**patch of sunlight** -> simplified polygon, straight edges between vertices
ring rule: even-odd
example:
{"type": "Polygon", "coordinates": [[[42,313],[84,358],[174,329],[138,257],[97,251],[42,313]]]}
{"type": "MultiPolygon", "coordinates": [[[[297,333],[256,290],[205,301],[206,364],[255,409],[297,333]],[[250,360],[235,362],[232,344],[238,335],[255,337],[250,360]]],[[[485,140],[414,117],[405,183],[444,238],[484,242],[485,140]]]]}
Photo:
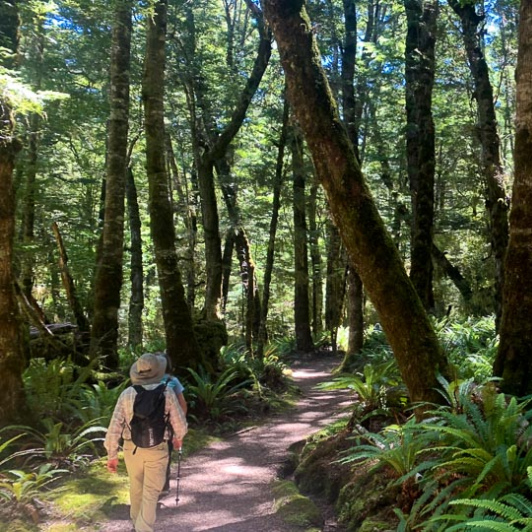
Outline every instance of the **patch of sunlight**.
{"type": "MultiPolygon", "coordinates": [[[[114,475],[105,470],[105,459],[95,461],[85,473],[83,478],[75,478],[68,480],[50,494],[49,498],[54,504],[58,512],[64,517],[74,520],[80,520],[92,522],[97,522],[116,505],[129,504],[129,496],[127,475],[122,456],[120,459],[118,474],[114,475]]],[[[61,527],[57,531],[61,531],[61,527]]]]}

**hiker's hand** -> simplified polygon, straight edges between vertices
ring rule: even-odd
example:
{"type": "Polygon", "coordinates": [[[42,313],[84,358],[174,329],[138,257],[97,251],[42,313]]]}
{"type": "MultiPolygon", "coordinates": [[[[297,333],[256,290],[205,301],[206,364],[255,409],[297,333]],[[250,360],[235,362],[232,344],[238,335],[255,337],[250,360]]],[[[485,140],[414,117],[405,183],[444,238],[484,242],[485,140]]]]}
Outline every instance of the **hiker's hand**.
{"type": "Polygon", "coordinates": [[[174,438],[172,441],[174,450],[180,451],[182,447],[182,440],[174,438]]]}
{"type": "Polygon", "coordinates": [[[118,459],[109,459],[107,462],[107,470],[111,473],[117,473],[118,461],[118,459]]]}

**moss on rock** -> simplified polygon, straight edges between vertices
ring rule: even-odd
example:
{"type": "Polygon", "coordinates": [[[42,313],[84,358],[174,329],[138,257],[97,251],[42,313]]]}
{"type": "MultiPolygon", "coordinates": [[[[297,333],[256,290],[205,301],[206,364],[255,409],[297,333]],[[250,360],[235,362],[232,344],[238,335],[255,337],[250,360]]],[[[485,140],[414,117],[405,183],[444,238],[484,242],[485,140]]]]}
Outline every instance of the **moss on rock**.
{"type": "Polygon", "coordinates": [[[323,521],[320,511],[313,501],[301,494],[294,483],[290,481],[283,480],[276,482],[272,489],[275,501],[274,506],[275,512],[287,523],[297,527],[306,528],[313,526],[322,527],[323,521]]]}
{"type": "Polygon", "coordinates": [[[312,441],[304,448],[300,458],[300,462],[294,476],[297,484],[303,493],[313,494],[323,496],[330,502],[334,501],[338,498],[341,487],[347,483],[350,477],[350,467],[337,462],[338,457],[351,445],[347,438],[347,431],[342,431],[325,440],[318,443],[312,441]]]}

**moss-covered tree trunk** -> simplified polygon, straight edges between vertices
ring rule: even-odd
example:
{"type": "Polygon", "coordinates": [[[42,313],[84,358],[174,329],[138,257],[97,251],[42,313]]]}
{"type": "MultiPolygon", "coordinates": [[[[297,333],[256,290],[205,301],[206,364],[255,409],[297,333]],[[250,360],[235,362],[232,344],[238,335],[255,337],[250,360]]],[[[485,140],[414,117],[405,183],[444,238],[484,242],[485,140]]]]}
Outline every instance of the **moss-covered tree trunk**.
{"type": "MultiPolygon", "coordinates": [[[[227,125],[222,131],[215,128],[215,111],[211,110],[205,84],[199,74],[190,84],[200,107],[203,111],[203,117],[195,116],[196,110],[195,104],[190,105],[193,112],[192,121],[193,126],[195,162],[197,169],[205,239],[206,275],[206,289],[203,316],[207,321],[216,321],[220,319],[222,300],[223,265],[219,227],[219,221],[214,174],[215,164],[226,157],[230,144],[239,131],[246,116],[247,110],[264,74],[271,55],[271,35],[269,29],[264,25],[262,11],[250,0],[246,1],[253,15],[260,35],[258,49],[253,68],[239,96],[227,125]],[[198,126],[199,122],[203,122],[205,130],[198,126]]],[[[192,18],[191,20],[191,35],[195,34],[192,18]]]]}
{"type": "Polygon", "coordinates": [[[13,245],[15,226],[15,193],[13,187],[13,173],[15,156],[19,146],[17,142],[13,137],[13,123],[11,119],[11,111],[6,101],[0,98],[0,374],[2,381],[3,399],[0,405],[0,427],[16,420],[24,406],[24,397],[22,379],[22,372],[24,365],[24,357],[23,340],[18,305],[15,293],[15,280],[13,270],[13,245]]]}
{"type": "Polygon", "coordinates": [[[130,232],[130,251],[131,255],[130,266],[130,273],[131,291],[129,303],[128,324],[128,346],[133,349],[141,348],[143,341],[143,328],[142,315],[144,307],[144,283],[141,223],[137,192],[134,176],[131,168],[127,168],[126,193],[130,232]]]}
{"type": "MultiPolygon", "coordinates": [[[[357,35],[357,19],[356,4],[354,0],[343,0],[344,16],[344,44],[342,52],[342,69],[341,76],[343,117],[348,136],[352,143],[358,158],[360,160],[360,153],[358,149],[358,137],[359,123],[361,119],[363,105],[367,90],[367,83],[359,83],[358,88],[358,99],[355,95],[354,84],[356,61],[357,35]]],[[[342,365],[348,365],[352,359],[356,357],[362,348],[364,340],[364,304],[363,285],[354,266],[350,263],[348,267],[347,286],[347,308],[349,337],[347,349],[342,365]]],[[[373,27],[373,17],[368,17],[366,35],[370,35],[373,27]]]]}
{"type": "Polygon", "coordinates": [[[332,349],[336,352],[337,346],[337,333],[341,322],[345,292],[345,252],[342,247],[340,235],[338,233],[338,228],[329,220],[326,229],[326,247],[327,253],[326,276],[325,322],[326,328],[330,335],[332,349]]]}
{"type": "Polygon", "coordinates": [[[323,310],[323,290],[322,267],[322,260],[321,251],[319,247],[319,232],[317,218],[317,197],[320,187],[316,179],[314,179],[309,196],[308,206],[309,246],[310,250],[311,268],[312,297],[311,301],[312,322],[312,331],[317,339],[323,330],[323,322],[322,318],[323,310]]]}
{"type": "MultiPolygon", "coordinates": [[[[0,377],[2,381],[2,400],[0,404],[0,427],[19,420],[25,409],[25,399],[23,390],[22,373],[25,364],[24,357],[24,345],[18,305],[15,293],[15,280],[13,270],[13,249],[15,226],[15,192],[13,186],[13,173],[16,154],[20,147],[18,142],[14,137],[14,122],[8,102],[0,95],[0,377]]],[[[3,1],[0,5],[0,45],[17,54],[19,20],[16,6],[3,1]]],[[[4,60],[0,65],[11,66],[11,59],[7,64],[4,60]]]]}
{"type": "Polygon", "coordinates": [[[484,53],[484,45],[482,41],[484,16],[476,14],[476,4],[472,2],[463,2],[455,0],[448,0],[450,6],[460,18],[461,22],[462,32],[470,70],[473,78],[475,88],[473,95],[477,102],[478,110],[478,130],[481,146],[483,175],[486,188],[485,197],[489,216],[491,245],[496,266],[495,295],[496,323],[499,325],[501,313],[501,298],[504,282],[504,259],[508,242],[508,214],[509,204],[504,185],[504,172],[500,152],[500,143],[495,108],[495,100],[489,74],[489,68],[484,53]]]}
{"type": "Polygon", "coordinates": [[[532,0],[522,0],[520,9],[517,68],[516,73],[516,135],[514,155],[515,171],[510,218],[510,235],[505,264],[505,282],[503,294],[502,317],[500,328],[500,344],[494,367],[494,375],[502,377],[501,388],[504,392],[520,396],[532,394],[532,391],[532,302],[532,160],[530,155],[532,151],[532,0]]]}
{"type": "Polygon", "coordinates": [[[175,247],[175,234],[172,205],[170,199],[165,156],[164,97],[165,48],[167,17],[167,0],[159,0],[156,5],[154,16],[148,20],[146,55],[142,89],[145,108],[146,152],[149,187],[149,204],[151,232],[155,253],[166,339],[167,352],[176,368],[196,368],[204,361],[194,331],[190,309],[187,304],[175,247]]]}
{"type": "Polygon", "coordinates": [[[294,259],[294,316],[296,343],[296,350],[307,353],[313,349],[313,343],[310,324],[309,277],[308,266],[308,250],[307,237],[305,183],[305,170],[303,160],[303,138],[295,127],[292,131],[291,140],[293,191],[294,259]]]}
{"type": "Polygon", "coordinates": [[[433,268],[431,251],[432,247],[434,216],[435,137],[434,124],[432,114],[432,95],[435,73],[435,49],[438,0],[404,0],[408,26],[405,47],[406,112],[407,116],[406,143],[407,147],[407,168],[410,186],[412,210],[411,233],[411,254],[410,277],[426,310],[434,311],[434,298],[432,286],[433,268]]]}
{"type": "Polygon", "coordinates": [[[118,314],[121,299],[120,294],[123,277],[123,256],[125,201],[129,116],[129,82],[132,21],[132,6],[130,1],[121,1],[116,3],[111,50],[110,85],[110,117],[108,127],[108,147],[106,167],[104,221],[94,285],[94,296],[93,317],[91,333],[91,358],[98,358],[102,365],[112,370],[117,370],[119,363],[117,348],[118,338],[118,314]]]}
{"type": "Polygon", "coordinates": [[[362,174],[353,149],[340,118],[321,64],[321,59],[312,28],[302,0],[264,0],[265,13],[276,38],[288,84],[288,96],[307,140],[319,177],[327,195],[331,211],[343,242],[380,317],[383,326],[398,362],[399,367],[413,401],[439,401],[437,373],[448,374],[448,365],[429,319],[417,294],[407,275],[395,245],[386,230],[362,174]]]}

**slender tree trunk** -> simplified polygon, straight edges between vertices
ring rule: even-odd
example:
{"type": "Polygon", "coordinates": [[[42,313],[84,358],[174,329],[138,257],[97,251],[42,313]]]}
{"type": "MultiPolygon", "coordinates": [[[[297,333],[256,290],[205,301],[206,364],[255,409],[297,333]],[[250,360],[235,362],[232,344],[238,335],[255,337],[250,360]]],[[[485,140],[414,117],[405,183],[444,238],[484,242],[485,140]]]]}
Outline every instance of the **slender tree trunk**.
{"type": "Polygon", "coordinates": [[[504,173],[500,153],[500,147],[492,86],[489,77],[489,68],[483,51],[482,36],[483,32],[478,25],[483,22],[485,16],[477,15],[475,3],[463,3],[456,0],[448,0],[449,4],[461,20],[462,32],[469,65],[473,78],[475,86],[474,96],[477,102],[478,110],[478,127],[482,152],[482,161],[483,171],[486,187],[486,205],[489,212],[491,244],[494,257],[496,270],[495,289],[495,301],[497,330],[500,321],[501,313],[501,298],[504,282],[504,258],[508,244],[508,216],[509,202],[504,188],[503,177],[504,173]]]}
{"type": "MultiPolygon", "coordinates": [[[[342,57],[342,89],[343,117],[349,139],[353,145],[357,159],[361,160],[358,148],[358,133],[365,96],[367,92],[367,87],[365,81],[358,84],[358,103],[354,90],[354,80],[356,61],[357,33],[357,21],[356,4],[354,0],[343,0],[345,39],[342,57]]],[[[362,348],[364,339],[363,292],[363,285],[353,265],[351,263],[348,268],[348,277],[347,304],[349,331],[349,340],[345,359],[350,359],[356,356],[362,348]]],[[[369,17],[366,35],[368,41],[373,27],[373,17],[369,17]]],[[[349,361],[344,359],[343,365],[349,361]]],[[[368,8],[372,14],[371,6],[368,8]]]]}
{"type": "Polygon", "coordinates": [[[263,284],[263,291],[260,323],[257,348],[257,354],[261,359],[264,354],[264,347],[267,341],[267,319],[269,310],[270,290],[271,281],[274,263],[275,243],[280,206],[280,201],[283,178],[284,157],[287,140],[287,134],[289,114],[289,105],[285,98],[283,108],[282,127],[278,144],[278,149],[273,187],[272,215],[270,221],[269,236],[263,284]]]}
{"type": "MultiPolygon", "coordinates": [[[[15,292],[15,280],[13,270],[13,250],[15,226],[15,192],[13,186],[13,174],[15,157],[21,146],[14,136],[14,122],[8,102],[0,95],[0,258],[0,329],[0,375],[2,379],[2,391],[3,399],[0,405],[0,428],[14,421],[20,422],[21,414],[26,410],[22,379],[22,372],[25,365],[24,348],[24,340],[22,332],[18,305],[15,292]]],[[[14,55],[17,51],[19,23],[17,5],[10,6],[5,1],[0,7],[0,45],[10,50],[14,55]]],[[[1,66],[12,66],[4,60],[1,66]]]]}
{"type": "Polygon", "coordinates": [[[435,136],[432,114],[432,94],[435,72],[435,45],[438,10],[437,0],[404,0],[408,24],[405,53],[406,59],[405,63],[407,131],[406,135],[408,172],[412,205],[410,278],[426,310],[432,312],[434,308],[434,298],[432,286],[433,268],[431,252],[432,246],[434,215],[435,136]]]}
{"type": "Polygon", "coordinates": [[[179,211],[183,214],[186,230],[186,250],[184,259],[185,267],[186,290],[187,296],[187,303],[190,309],[194,309],[195,305],[196,283],[196,270],[194,262],[196,252],[197,234],[197,215],[198,193],[197,180],[194,170],[189,181],[187,179],[185,171],[181,180],[173,149],[171,137],[167,134],[167,151],[169,162],[169,166],[179,202],[179,211]]]}
{"type": "Polygon", "coordinates": [[[142,315],[144,307],[144,283],[141,223],[137,192],[133,173],[131,168],[127,168],[126,193],[127,203],[129,218],[131,259],[130,270],[131,293],[129,303],[128,328],[128,346],[134,350],[141,348],[143,343],[143,326],[142,315]]]}
{"type": "Polygon", "coordinates": [[[332,214],[346,248],[380,317],[382,325],[398,361],[398,365],[413,401],[439,401],[437,373],[448,376],[448,364],[423,306],[405,271],[400,257],[391,238],[387,233],[362,174],[353,149],[342,124],[323,69],[319,52],[306,11],[301,0],[264,0],[265,13],[275,35],[288,85],[288,97],[304,132],[320,179],[327,195],[332,214]]]}
{"type": "Polygon", "coordinates": [[[120,294],[123,277],[124,220],[129,118],[129,79],[132,23],[132,7],[129,1],[116,3],[111,52],[110,117],[108,128],[104,225],[94,284],[94,301],[91,337],[91,358],[99,358],[101,364],[112,370],[118,369],[119,359],[117,350],[118,336],[118,313],[120,306],[120,294]]]}
{"type": "Polygon", "coordinates": [[[18,305],[15,293],[15,281],[13,271],[13,245],[15,225],[15,195],[12,182],[15,156],[20,147],[17,140],[13,138],[13,131],[14,127],[11,117],[11,111],[6,101],[0,98],[0,254],[2,258],[0,265],[0,372],[2,378],[3,401],[0,406],[0,426],[5,426],[19,418],[21,410],[25,404],[22,380],[22,372],[25,365],[22,332],[18,305]]]}
{"type": "Polygon", "coordinates": [[[214,162],[208,158],[202,158],[198,165],[198,182],[201,201],[202,221],[205,245],[205,258],[206,280],[205,298],[203,316],[208,321],[216,321],[221,318],[223,270],[222,263],[221,240],[219,232],[219,220],[214,177],[214,162]]]}
{"type": "Polygon", "coordinates": [[[223,291],[224,301],[226,301],[229,284],[229,277],[231,272],[232,252],[235,248],[239,265],[241,281],[244,289],[246,305],[245,312],[245,334],[247,350],[252,354],[253,342],[256,330],[256,319],[259,315],[260,299],[256,290],[255,265],[251,253],[251,249],[248,237],[242,223],[238,201],[238,190],[234,183],[228,156],[216,162],[216,167],[223,195],[231,224],[226,240],[226,244],[223,259],[223,291]]]}
{"type": "MultiPolygon", "coordinates": [[[[230,144],[240,129],[252,98],[258,87],[267,66],[271,53],[271,33],[263,24],[262,13],[256,4],[249,0],[246,3],[254,15],[260,35],[260,41],[253,69],[240,95],[228,125],[220,133],[211,126],[207,126],[206,132],[196,128],[195,136],[195,144],[196,164],[198,171],[198,178],[202,209],[205,238],[206,270],[207,283],[203,314],[206,319],[215,321],[220,319],[220,313],[222,293],[222,266],[221,243],[214,179],[214,167],[217,162],[225,158],[230,144]],[[200,135],[207,136],[200,143],[200,135]],[[198,155],[202,151],[203,155],[198,155]]],[[[207,96],[201,82],[195,84],[196,95],[203,109],[208,109],[207,96]]],[[[213,122],[212,117],[207,116],[203,123],[208,124],[213,122]]],[[[197,123],[198,119],[194,116],[193,123],[197,123]]]]}
{"type": "Polygon", "coordinates": [[[196,368],[204,362],[194,331],[190,310],[185,299],[185,294],[177,259],[172,207],[169,198],[169,191],[165,157],[164,98],[165,49],[167,14],[167,0],[159,0],[156,5],[154,17],[148,20],[146,55],[143,82],[143,99],[145,108],[146,147],[147,169],[149,185],[149,204],[152,240],[154,245],[166,339],[167,352],[176,368],[196,368]]]}
{"type": "MultiPolygon", "coordinates": [[[[35,219],[36,199],[38,195],[38,186],[37,179],[39,159],[39,141],[42,118],[39,114],[33,113],[29,119],[29,123],[26,176],[23,203],[22,228],[22,238],[25,249],[21,271],[21,281],[24,292],[27,298],[31,298],[34,279],[35,252],[32,248],[34,244],[35,234],[35,219]]],[[[29,45],[28,53],[30,57],[28,61],[32,76],[32,89],[39,92],[42,88],[43,63],[45,43],[44,22],[43,17],[38,17],[35,23],[35,34],[29,45]]]]}
{"type": "Polygon", "coordinates": [[[222,286],[222,291],[223,309],[225,313],[228,298],[232,265],[233,254],[235,243],[235,235],[233,227],[230,227],[226,234],[222,259],[222,271],[223,275],[222,286]]]}
{"type": "Polygon", "coordinates": [[[363,312],[364,304],[364,297],[362,281],[354,268],[349,267],[347,278],[348,294],[348,310],[349,330],[350,332],[348,346],[346,354],[346,359],[343,363],[351,360],[359,354],[364,344],[364,316],[363,312]]]}
{"type": "Polygon", "coordinates": [[[76,323],[82,336],[88,338],[90,331],[90,325],[77,295],[74,282],[69,270],[68,263],[68,257],[59,228],[55,221],[52,225],[52,229],[55,236],[59,254],[59,266],[63,283],[71,311],[72,311],[76,323]]]}
{"type": "Polygon", "coordinates": [[[318,189],[319,185],[315,179],[311,188],[308,206],[309,232],[309,242],[311,262],[312,280],[312,331],[317,338],[323,331],[322,313],[323,309],[323,295],[322,266],[321,253],[319,247],[319,232],[316,218],[317,216],[316,209],[318,189]]]}
{"type": "Polygon", "coordinates": [[[435,262],[453,283],[463,297],[466,306],[470,312],[476,313],[479,312],[472,308],[471,304],[472,296],[473,296],[471,287],[467,280],[463,277],[459,269],[450,262],[445,253],[438,248],[434,243],[432,249],[432,254],[435,262]]]}
{"type": "Polygon", "coordinates": [[[494,366],[494,374],[502,379],[501,388],[505,393],[521,396],[532,394],[532,321],[530,317],[532,313],[532,239],[531,233],[532,223],[532,168],[530,155],[532,151],[532,0],[522,0],[520,9],[516,79],[516,134],[514,155],[515,171],[510,218],[510,235],[505,264],[505,279],[499,349],[494,366]]]}
{"type": "Polygon", "coordinates": [[[337,347],[337,334],[341,321],[345,292],[344,288],[345,280],[345,255],[342,251],[341,239],[336,226],[330,221],[326,227],[327,255],[326,278],[325,324],[326,328],[330,333],[332,350],[336,353],[337,347]]]}
{"type": "Polygon", "coordinates": [[[310,352],[313,348],[313,343],[310,325],[309,278],[308,269],[308,257],[305,188],[305,171],[303,159],[303,139],[293,127],[291,140],[293,187],[294,246],[294,290],[294,313],[296,344],[297,351],[310,352]]]}

